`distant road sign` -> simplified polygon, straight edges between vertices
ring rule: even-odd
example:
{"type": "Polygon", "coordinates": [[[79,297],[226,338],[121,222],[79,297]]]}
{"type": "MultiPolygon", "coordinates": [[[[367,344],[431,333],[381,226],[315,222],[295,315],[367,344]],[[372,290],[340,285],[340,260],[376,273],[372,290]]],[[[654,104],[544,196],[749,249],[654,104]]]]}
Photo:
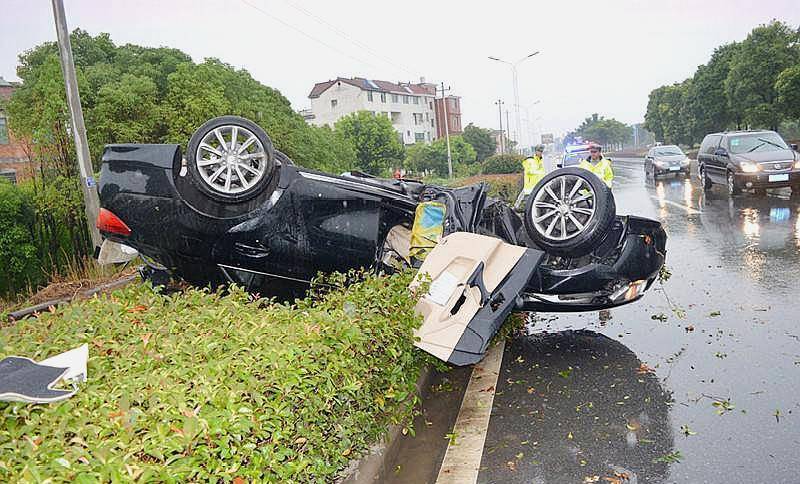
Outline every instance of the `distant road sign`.
{"type": "Polygon", "coordinates": [[[541,134],[541,142],[542,144],[546,144],[553,143],[554,141],[554,135],[551,133],[541,134]]]}

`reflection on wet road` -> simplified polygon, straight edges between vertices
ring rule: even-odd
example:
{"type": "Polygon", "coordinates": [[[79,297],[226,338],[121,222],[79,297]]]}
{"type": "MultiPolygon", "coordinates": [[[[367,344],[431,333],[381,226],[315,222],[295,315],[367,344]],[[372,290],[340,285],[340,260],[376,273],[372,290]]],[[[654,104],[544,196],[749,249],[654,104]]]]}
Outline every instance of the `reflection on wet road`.
{"type": "Polygon", "coordinates": [[[798,482],[800,430],[800,302],[800,200],[784,188],[760,197],[750,194],[730,199],[719,186],[704,194],[695,177],[645,180],[640,161],[616,162],[615,195],[619,214],[631,213],[660,219],[669,234],[667,264],[673,275],[662,287],[656,284],[641,302],[612,310],[612,320],[600,323],[597,313],[552,316],[539,315],[528,335],[507,346],[484,451],[479,482],[616,482],[626,483],[675,482],[798,482]]]}

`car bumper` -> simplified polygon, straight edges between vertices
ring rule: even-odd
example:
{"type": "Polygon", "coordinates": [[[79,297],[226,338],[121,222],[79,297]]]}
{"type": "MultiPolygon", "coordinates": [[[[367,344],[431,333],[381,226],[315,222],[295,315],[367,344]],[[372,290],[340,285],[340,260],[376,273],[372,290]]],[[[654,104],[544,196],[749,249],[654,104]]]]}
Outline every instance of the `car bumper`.
{"type": "Polygon", "coordinates": [[[690,165],[686,165],[670,166],[660,166],[654,165],[655,171],[660,174],[673,173],[689,173],[690,169],[690,165]]]}
{"type": "Polygon", "coordinates": [[[775,188],[786,187],[794,185],[800,185],[800,170],[795,170],[790,172],[762,173],[736,173],[735,178],[738,185],[743,188],[775,188]]]}

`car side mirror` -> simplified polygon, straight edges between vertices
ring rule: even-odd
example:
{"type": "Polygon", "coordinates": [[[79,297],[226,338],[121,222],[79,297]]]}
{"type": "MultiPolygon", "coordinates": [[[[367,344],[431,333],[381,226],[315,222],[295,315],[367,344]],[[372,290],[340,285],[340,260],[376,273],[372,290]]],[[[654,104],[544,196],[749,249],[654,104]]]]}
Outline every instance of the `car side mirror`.
{"type": "Polygon", "coordinates": [[[722,148],[717,148],[713,154],[717,156],[728,157],[728,153],[726,149],[722,148]]]}
{"type": "Polygon", "coordinates": [[[558,163],[556,166],[558,167],[556,168],[563,168],[563,164],[562,163],[558,163]]]}
{"type": "Polygon", "coordinates": [[[794,143],[793,143],[789,145],[793,151],[798,151],[798,144],[794,143]]]}

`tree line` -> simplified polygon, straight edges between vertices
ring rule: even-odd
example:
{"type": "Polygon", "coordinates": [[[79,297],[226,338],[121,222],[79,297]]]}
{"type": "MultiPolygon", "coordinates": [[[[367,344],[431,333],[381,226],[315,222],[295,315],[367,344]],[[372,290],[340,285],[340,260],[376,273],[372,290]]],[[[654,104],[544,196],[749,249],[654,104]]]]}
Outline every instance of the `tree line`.
{"type": "Polygon", "coordinates": [[[707,63],[698,67],[693,76],[679,83],[659,87],[650,93],[645,118],[645,127],[654,133],[658,141],[674,144],[692,145],[700,142],[707,133],[731,129],[768,129],[777,130],[786,123],[800,121],[800,30],[780,21],[755,27],[743,41],[729,43],[716,48],[707,63]]]}
{"type": "Polygon", "coordinates": [[[610,147],[614,146],[621,147],[623,143],[629,142],[633,136],[632,131],[632,127],[621,122],[613,118],[607,118],[595,113],[585,119],[577,128],[566,135],[564,140],[565,144],[571,144],[579,139],[592,141],[600,144],[605,147],[610,147]]]}

